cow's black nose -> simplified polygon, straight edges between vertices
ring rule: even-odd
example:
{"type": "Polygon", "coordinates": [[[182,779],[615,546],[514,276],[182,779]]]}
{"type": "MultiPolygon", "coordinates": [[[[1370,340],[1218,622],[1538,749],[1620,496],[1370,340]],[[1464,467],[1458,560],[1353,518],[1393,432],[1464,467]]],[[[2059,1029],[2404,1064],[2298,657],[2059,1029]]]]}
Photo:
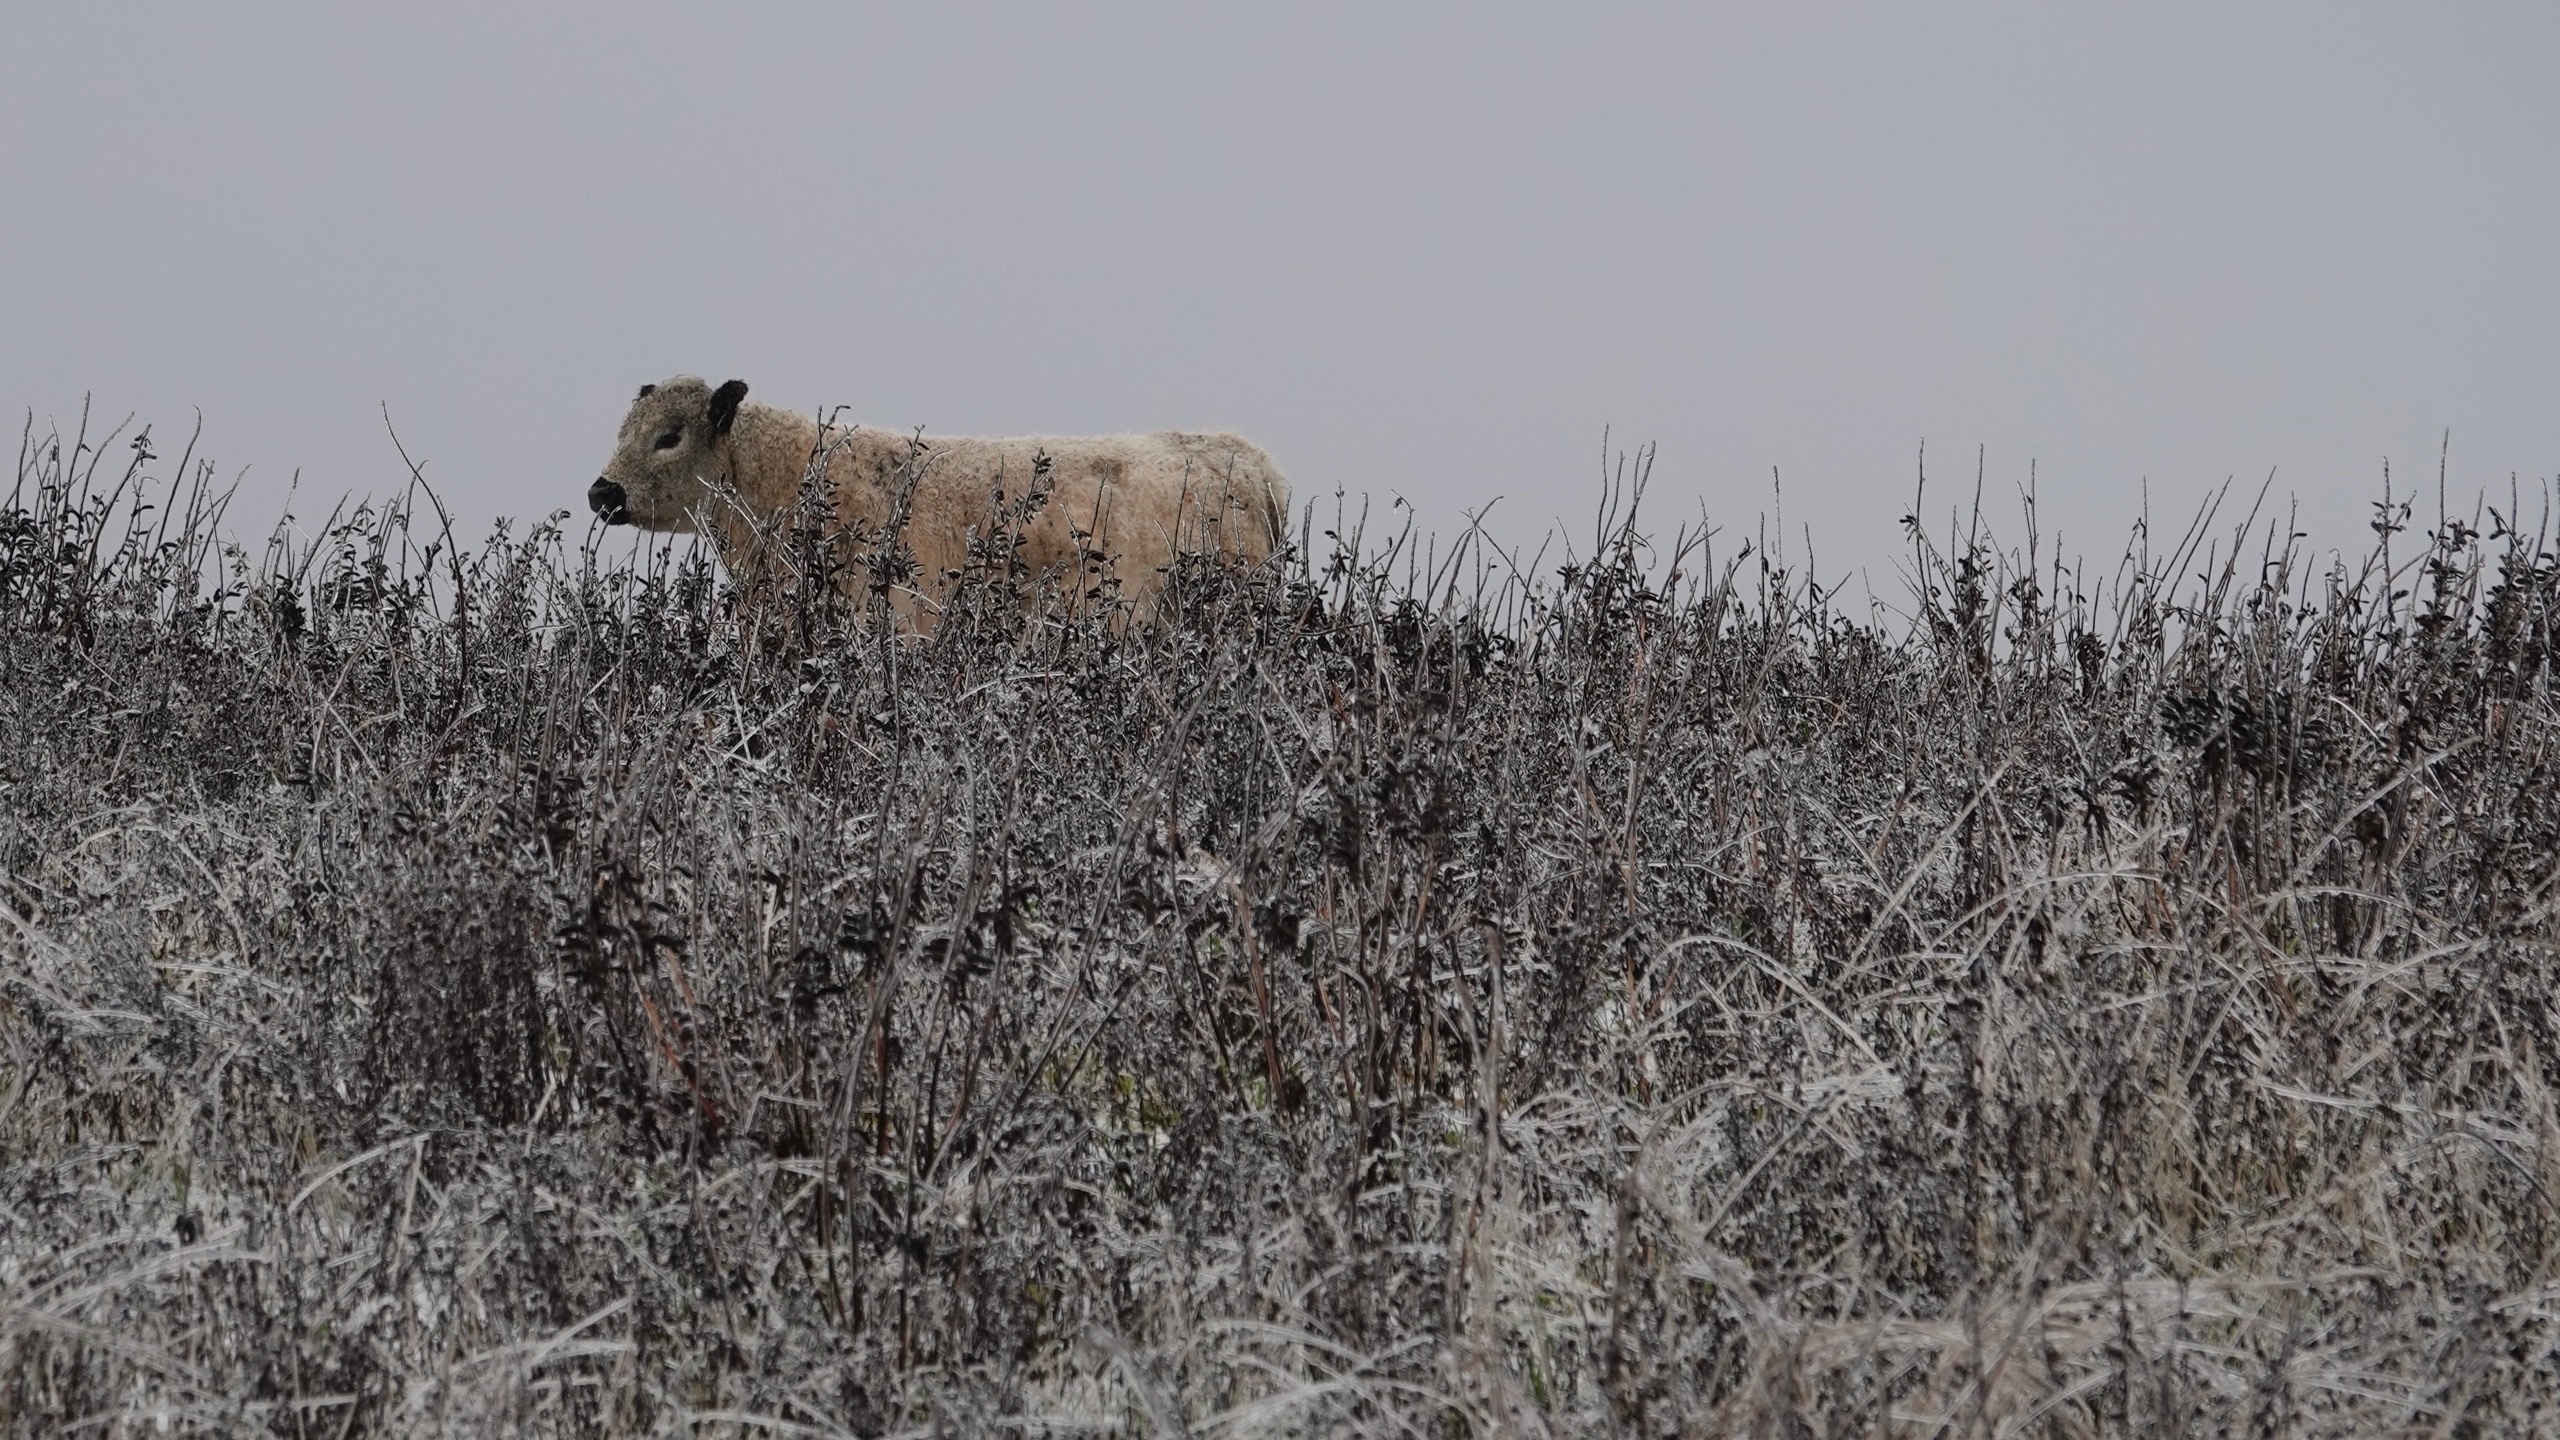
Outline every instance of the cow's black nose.
{"type": "Polygon", "coordinates": [[[627,519],[626,495],[622,486],[606,478],[599,478],[590,486],[589,499],[590,509],[608,525],[624,523],[627,519]]]}

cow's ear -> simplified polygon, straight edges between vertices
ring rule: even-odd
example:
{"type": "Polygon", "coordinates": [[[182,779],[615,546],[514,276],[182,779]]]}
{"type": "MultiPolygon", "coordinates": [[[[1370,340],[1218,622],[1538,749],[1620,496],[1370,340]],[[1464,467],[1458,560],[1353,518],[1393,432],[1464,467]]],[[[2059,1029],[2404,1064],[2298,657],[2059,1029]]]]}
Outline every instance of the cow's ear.
{"type": "Polygon", "coordinates": [[[708,419],[712,436],[725,435],[734,425],[740,406],[749,389],[745,381],[730,379],[721,384],[712,394],[708,414],[708,419]]]}

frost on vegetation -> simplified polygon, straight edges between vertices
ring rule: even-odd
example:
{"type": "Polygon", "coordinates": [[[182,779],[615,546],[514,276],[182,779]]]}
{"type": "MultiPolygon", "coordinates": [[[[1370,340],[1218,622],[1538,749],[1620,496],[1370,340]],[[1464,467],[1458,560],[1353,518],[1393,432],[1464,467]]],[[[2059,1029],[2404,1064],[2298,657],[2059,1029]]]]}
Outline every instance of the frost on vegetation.
{"type": "Polygon", "coordinates": [[[1538,577],[1472,538],[1450,557],[1336,533],[1260,570],[1182,569],[1155,624],[1024,609],[1001,566],[967,577],[929,640],[813,586],[743,605],[705,561],[667,552],[609,565],[549,522],[463,549],[405,499],[235,548],[200,467],[160,486],[149,445],[29,438],[0,546],[0,1410],[13,1434],[1753,1434],[2548,1433],[2555,1357],[2555,640],[2560,554],[2500,513],[2423,528],[2388,506],[2369,560],[2334,564],[2209,525],[2096,573],[1913,526],[1907,612],[1858,615],[1751,549],[1696,536],[1655,550],[1614,510],[1591,557],[1538,577]]]}

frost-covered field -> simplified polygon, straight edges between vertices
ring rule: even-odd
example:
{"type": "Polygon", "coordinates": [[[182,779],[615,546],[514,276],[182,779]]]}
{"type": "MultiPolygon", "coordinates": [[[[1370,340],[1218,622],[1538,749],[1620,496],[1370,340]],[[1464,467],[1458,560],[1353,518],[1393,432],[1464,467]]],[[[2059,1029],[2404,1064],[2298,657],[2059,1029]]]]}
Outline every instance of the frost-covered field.
{"type": "Polygon", "coordinates": [[[1936,529],[1915,537],[1907,615],[1853,613],[1735,543],[1646,545],[1617,488],[1579,565],[1523,578],[1489,550],[1337,545],[1260,575],[1180,574],[1164,624],[1021,609],[995,545],[932,641],[902,641],[818,588],[737,598],[697,562],[602,566],[549,526],[457,555],[422,500],[343,512],[313,540],[226,550],[195,475],[136,489],[167,462],[35,436],[0,524],[0,1410],[8,1434],[2167,1434],[2560,1432],[2560,1134],[2554,874],[2560,843],[2560,550],[2502,523],[2386,525],[2372,561],[2320,567],[2224,520],[2083,572],[1936,529]]]}

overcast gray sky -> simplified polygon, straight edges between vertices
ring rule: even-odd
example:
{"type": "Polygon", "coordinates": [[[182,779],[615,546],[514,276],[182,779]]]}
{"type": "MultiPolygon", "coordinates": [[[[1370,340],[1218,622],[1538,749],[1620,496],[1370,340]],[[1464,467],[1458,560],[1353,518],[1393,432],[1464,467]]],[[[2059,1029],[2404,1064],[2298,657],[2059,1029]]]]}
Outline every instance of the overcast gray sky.
{"type": "Polygon", "coordinates": [[[1829,578],[1865,563],[1883,592],[1924,439],[1938,503],[1969,489],[1978,445],[2004,504],[2035,461],[2048,529],[2111,555],[2146,477],[2157,509],[2182,513],[2227,476],[2295,495],[2323,541],[2353,541],[2386,461],[2431,495],[2444,430],[2457,493],[2541,491],[2560,450],[2560,5],[1227,6],[680,5],[58,6],[14,13],[0,108],[0,405],[68,420],[86,395],[181,438],[201,408],[209,453],[251,473],[236,518],[265,523],[299,468],[304,517],[403,480],[379,406],[469,523],[578,507],[634,387],[677,371],[747,378],[759,399],[957,434],[1230,426],[1273,451],[1301,494],[1404,495],[1441,531],[1498,494],[1497,531],[1518,540],[1561,518],[1586,536],[1602,436],[1659,443],[1654,512],[1751,530],[1783,471],[1788,529],[1810,526],[1829,578]]]}

